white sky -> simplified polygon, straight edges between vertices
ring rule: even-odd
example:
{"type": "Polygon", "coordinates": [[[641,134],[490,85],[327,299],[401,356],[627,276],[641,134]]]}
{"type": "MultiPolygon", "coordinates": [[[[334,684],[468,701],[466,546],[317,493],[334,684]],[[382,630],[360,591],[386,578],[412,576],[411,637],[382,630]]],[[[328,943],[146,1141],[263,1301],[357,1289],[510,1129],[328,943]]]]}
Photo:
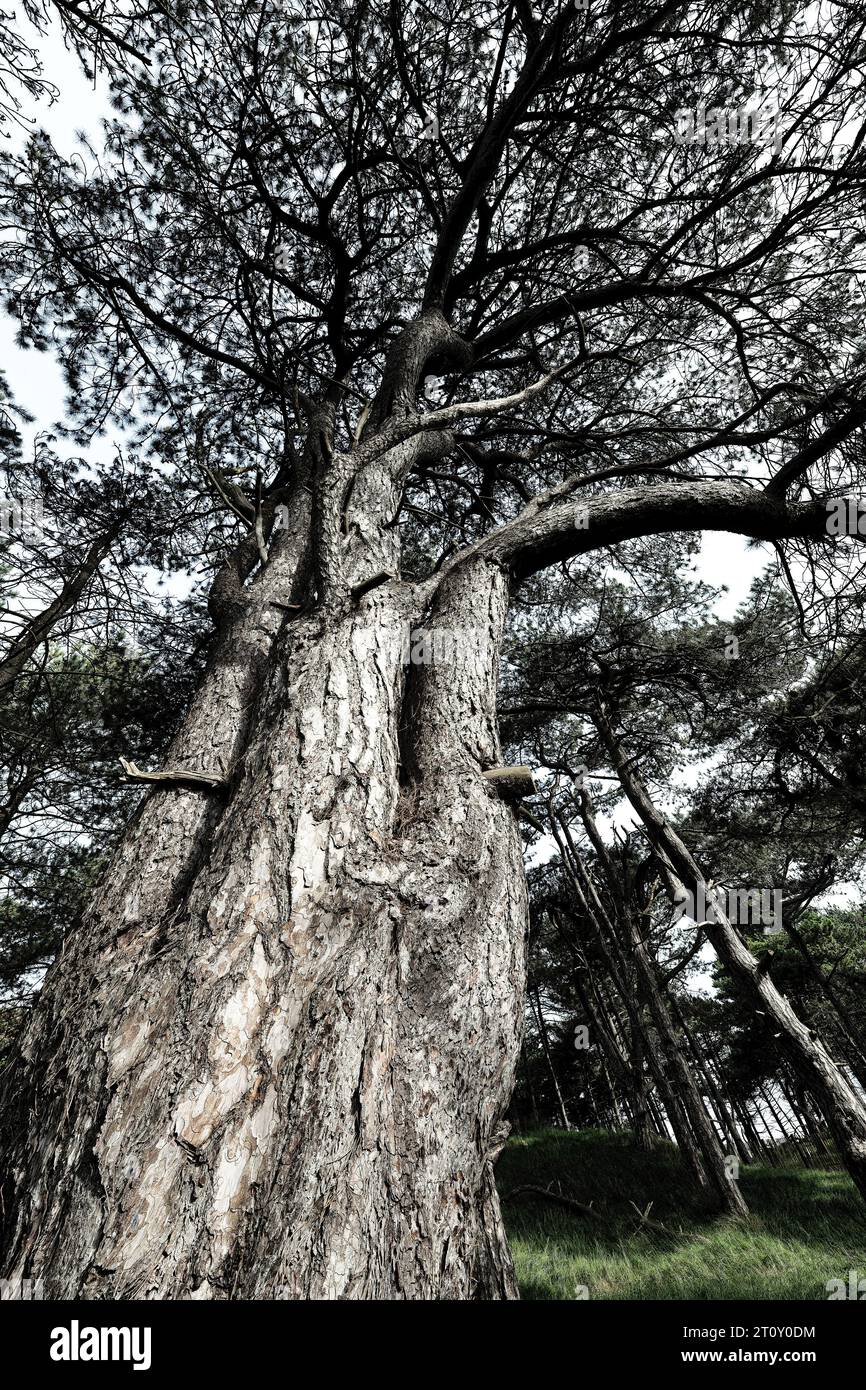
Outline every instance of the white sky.
{"type": "MultiPolygon", "coordinates": [[[[23,94],[22,116],[31,129],[44,128],[60,152],[68,156],[77,148],[76,131],[83,130],[97,140],[99,135],[99,121],[108,109],[107,88],[100,79],[94,85],[84,76],[77,59],[64,48],[59,24],[53,20],[47,34],[41,37],[18,9],[16,24],[41,55],[45,76],[60,90],[56,102],[30,100],[23,94]]],[[[22,431],[27,442],[36,431],[47,429],[64,415],[64,384],[60,367],[50,354],[22,350],[15,344],[16,324],[4,313],[0,313],[0,360],[7,375],[14,400],[35,416],[35,427],[22,431]]],[[[0,154],[21,150],[27,132],[16,125],[8,125],[8,133],[0,144],[0,154]]]]}
{"type": "MultiPolygon", "coordinates": [[[[101,119],[109,110],[106,84],[99,78],[90,83],[80,69],[77,59],[65,49],[58,24],[54,21],[45,37],[40,37],[19,12],[19,21],[40,51],[46,76],[59,88],[59,96],[53,104],[43,101],[26,105],[23,112],[37,126],[45,129],[60,152],[70,156],[77,147],[76,133],[83,129],[98,145],[101,119]]],[[[34,429],[25,431],[25,438],[64,417],[64,387],[61,370],[50,354],[21,350],[15,343],[15,326],[8,316],[0,312],[0,358],[8,378],[13,397],[35,417],[34,429]]],[[[697,562],[697,577],[715,586],[726,584],[728,588],[715,607],[720,618],[731,618],[748,593],[752,581],[770,557],[771,547],[750,548],[744,538],[724,533],[706,533],[697,562]]],[[[13,129],[12,139],[2,143],[20,147],[24,136],[13,129]]]]}

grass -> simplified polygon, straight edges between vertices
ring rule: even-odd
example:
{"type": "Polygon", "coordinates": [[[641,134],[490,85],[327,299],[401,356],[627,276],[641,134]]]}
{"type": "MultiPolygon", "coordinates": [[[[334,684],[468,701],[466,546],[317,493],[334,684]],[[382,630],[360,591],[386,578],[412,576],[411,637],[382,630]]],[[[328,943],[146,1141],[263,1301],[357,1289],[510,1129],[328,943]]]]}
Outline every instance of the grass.
{"type": "Polygon", "coordinates": [[[633,1149],[628,1136],[596,1131],[566,1132],[551,1129],[514,1137],[507,1145],[497,1165],[497,1177],[522,1297],[530,1300],[639,1299],[827,1299],[827,1280],[847,1277],[851,1268],[866,1276],[866,1210],[847,1174],[840,1170],[753,1166],[742,1169],[741,1186],[752,1215],[744,1223],[708,1214],[674,1147],[661,1142],[649,1155],[633,1149]],[[597,1212],[596,1220],[537,1199],[507,1199],[508,1192],[525,1184],[556,1189],[597,1212]],[[635,1206],[644,1212],[651,1203],[649,1217],[665,1230],[642,1224],[635,1206]]]}

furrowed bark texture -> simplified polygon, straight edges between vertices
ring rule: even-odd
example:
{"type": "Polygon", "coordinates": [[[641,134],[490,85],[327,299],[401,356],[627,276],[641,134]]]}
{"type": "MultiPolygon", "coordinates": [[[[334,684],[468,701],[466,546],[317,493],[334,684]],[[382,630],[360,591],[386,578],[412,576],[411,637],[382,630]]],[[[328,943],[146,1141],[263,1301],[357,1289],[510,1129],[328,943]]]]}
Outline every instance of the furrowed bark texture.
{"type": "Polygon", "coordinates": [[[391,579],[352,599],[371,575],[397,568],[396,508],[406,470],[426,445],[415,439],[361,471],[323,448],[317,517],[297,498],[295,521],[252,586],[238,583],[211,665],[166,763],[229,775],[225,791],[159,787],[146,796],[84,925],[70,935],[46,985],[6,1094],[5,1272],[38,1270],[50,1298],[511,1298],[517,1293],[492,1175],[521,1044],[527,905],[515,813],[481,774],[501,762],[495,714],[499,646],[508,597],[507,575],[483,557],[447,575],[433,595],[391,579]],[[464,636],[428,666],[406,665],[409,630],[420,621],[464,636]],[[287,616],[286,608],[308,586],[310,529],[314,534],[319,591],[335,600],[287,616]]]}
{"type": "Polygon", "coordinates": [[[593,499],[592,541],[574,527],[573,506],[530,507],[416,586],[401,582],[398,516],[407,475],[417,463],[451,452],[450,425],[413,416],[417,384],[430,362],[460,361],[461,346],[434,302],[394,346],[367,428],[349,454],[333,452],[334,404],[305,402],[310,435],[288,508],[291,521],[256,571],[264,540],[260,520],[215,582],[211,605],[220,630],[203,683],[166,759],[167,767],[218,773],[227,785],[215,789],[158,784],[146,794],[84,923],[69,933],[5,1084],[0,1202],[4,1277],[42,1277],[49,1298],[509,1298],[517,1294],[492,1175],[518,1060],[523,1013],[527,903],[515,813],[484,773],[501,766],[494,701],[509,581],[580,550],[682,525],[736,526],[751,535],[809,533],[825,521],[818,505],[795,515],[737,485],[695,484],[688,508],[679,489],[662,486],[593,499]],[[413,626],[452,635],[427,664],[407,666],[404,649],[413,626]]]}

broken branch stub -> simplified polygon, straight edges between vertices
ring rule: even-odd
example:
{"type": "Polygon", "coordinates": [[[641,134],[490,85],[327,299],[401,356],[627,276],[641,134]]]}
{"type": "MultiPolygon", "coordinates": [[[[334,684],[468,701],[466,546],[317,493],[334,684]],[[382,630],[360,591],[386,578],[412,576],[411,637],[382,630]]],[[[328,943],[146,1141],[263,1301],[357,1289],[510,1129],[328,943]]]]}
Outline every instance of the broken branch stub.
{"type": "Polygon", "coordinates": [[[188,769],[167,770],[158,772],[143,772],[132,762],[121,757],[120,761],[127,781],[141,783],[164,782],[172,783],[181,782],[214,787],[226,786],[225,779],[218,774],[201,772],[188,769]]]}
{"type": "Polygon", "coordinates": [[[527,765],[499,767],[484,771],[482,775],[501,798],[509,800],[524,798],[536,794],[537,790],[532,771],[527,765]]]}
{"type": "Polygon", "coordinates": [[[351,588],[351,596],[356,601],[372,590],[395,579],[396,575],[392,570],[382,570],[357,584],[351,588]]]}

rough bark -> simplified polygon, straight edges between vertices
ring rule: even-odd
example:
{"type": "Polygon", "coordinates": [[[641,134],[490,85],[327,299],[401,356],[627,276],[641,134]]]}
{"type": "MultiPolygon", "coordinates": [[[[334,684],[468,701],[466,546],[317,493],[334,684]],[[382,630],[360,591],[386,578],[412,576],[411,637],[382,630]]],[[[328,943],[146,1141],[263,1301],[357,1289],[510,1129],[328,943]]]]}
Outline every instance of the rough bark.
{"type": "MultiPolygon", "coordinates": [[[[4,1184],[9,1270],[40,1270],[48,1295],[64,1297],[470,1298],[516,1295],[493,1179],[521,1039],[526,903],[515,814],[481,775],[501,762],[495,716],[498,649],[509,589],[503,572],[481,559],[448,577],[434,598],[428,624],[472,632],[448,665],[405,670],[403,640],[421,615],[418,593],[394,580],[361,598],[287,620],[269,599],[291,600],[300,555],[288,536],[255,601],[240,608],[166,762],[230,772],[227,793],[158,787],[146,799],[84,927],[71,935],[49,981],[14,1075],[11,1169],[4,1184]]],[[[324,580],[351,590],[361,566],[378,563],[391,537],[352,547],[364,524],[358,512],[324,580]]]]}
{"type": "Polygon", "coordinates": [[[82,926],[68,933],[6,1084],[2,1191],[4,1275],[43,1278],[49,1297],[500,1298],[517,1292],[492,1176],[517,1063],[522,1027],[527,906],[515,812],[483,774],[501,766],[495,708],[499,647],[510,582],[565,554],[651,531],[701,523],[761,535],[812,533],[822,515],[817,504],[790,510],[733,484],[694,484],[691,500],[669,484],[593,500],[591,542],[574,524],[573,506],[531,508],[416,586],[401,582],[398,516],[407,474],[419,463],[451,451],[447,410],[412,420],[413,393],[432,357],[459,358],[460,346],[435,304],[395,347],[372,417],[383,422],[346,453],[333,452],[333,400],[307,404],[309,441],[289,504],[290,523],[265,556],[260,520],[215,582],[211,607],[220,629],[204,680],[166,757],[166,766],[218,774],[225,787],[155,784],[145,797],[82,926]],[[419,621],[463,635],[448,661],[406,668],[404,639],[419,621]]]}

